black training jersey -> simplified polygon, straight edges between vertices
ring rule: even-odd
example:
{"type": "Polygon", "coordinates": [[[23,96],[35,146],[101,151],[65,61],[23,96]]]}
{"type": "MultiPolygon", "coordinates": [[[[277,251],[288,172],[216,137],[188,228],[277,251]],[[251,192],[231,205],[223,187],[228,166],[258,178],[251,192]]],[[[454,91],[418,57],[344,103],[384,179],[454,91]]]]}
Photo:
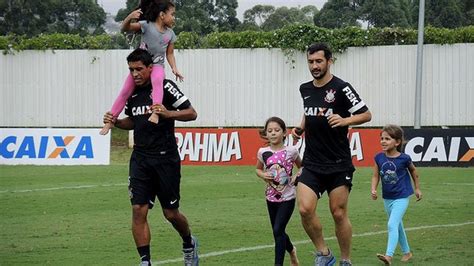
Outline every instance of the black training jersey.
{"type": "MultiPolygon", "coordinates": [[[[160,119],[158,125],[148,121],[150,114],[147,112],[152,104],[152,99],[151,95],[152,89],[151,83],[142,87],[136,87],[131,97],[129,98],[125,107],[125,114],[133,120],[134,124],[134,150],[148,155],[164,155],[168,153],[176,154],[177,148],[176,139],[174,133],[174,129],[175,121],[171,119],[160,119]]],[[[169,110],[174,110],[185,109],[191,106],[191,104],[187,97],[180,91],[175,83],[169,80],[165,79],[163,85],[164,85],[163,98],[163,105],[169,110]]]]}
{"type": "Polygon", "coordinates": [[[303,101],[305,117],[305,149],[303,161],[303,165],[312,170],[322,173],[332,173],[353,170],[348,138],[348,127],[341,127],[331,128],[328,122],[328,116],[332,114],[337,114],[344,118],[348,117],[352,114],[362,113],[368,110],[365,104],[350,84],[333,75],[333,77],[324,87],[315,87],[312,81],[305,83],[300,86],[300,91],[303,101]]]}

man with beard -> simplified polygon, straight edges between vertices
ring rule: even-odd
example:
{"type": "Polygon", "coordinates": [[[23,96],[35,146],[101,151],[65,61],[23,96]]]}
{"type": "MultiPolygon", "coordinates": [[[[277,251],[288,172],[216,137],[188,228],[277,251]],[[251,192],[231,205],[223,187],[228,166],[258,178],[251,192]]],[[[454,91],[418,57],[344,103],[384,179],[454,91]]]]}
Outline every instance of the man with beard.
{"type": "Polygon", "coordinates": [[[371,114],[368,108],[350,84],[331,74],[330,67],[333,62],[332,54],[327,44],[312,44],[307,50],[307,60],[309,69],[313,77],[312,81],[300,85],[300,91],[304,107],[304,114],[301,124],[301,129],[295,128],[292,132],[294,137],[299,138],[304,130],[305,134],[305,150],[303,160],[303,167],[297,179],[297,199],[303,226],[307,234],[311,239],[316,249],[315,265],[334,265],[337,261],[324,241],[321,223],[316,212],[317,204],[323,193],[327,191],[329,198],[329,205],[334,222],[341,255],[340,265],[352,265],[350,259],[352,228],[348,215],[348,199],[352,184],[353,173],[355,169],[352,163],[348,137],[348,126],[362,124],[371,120],[371,114]]]}

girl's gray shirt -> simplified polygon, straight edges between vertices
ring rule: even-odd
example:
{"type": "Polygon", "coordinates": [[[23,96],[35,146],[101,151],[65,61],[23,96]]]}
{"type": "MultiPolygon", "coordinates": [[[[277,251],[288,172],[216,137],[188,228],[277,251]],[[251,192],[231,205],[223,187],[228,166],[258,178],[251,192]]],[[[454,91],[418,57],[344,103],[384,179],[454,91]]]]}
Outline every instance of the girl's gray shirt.
{"type": "Polygon", "coordinates": [[[141,41],[140,48],[148,50],[153,57],[153,65],[160,65],[164,67],[164,61],[168,45],[174,43],[177,38],[173,30],[168,28],[163,32],[159,31],[154,22],[140,21],[141,29],[141,41]]]}

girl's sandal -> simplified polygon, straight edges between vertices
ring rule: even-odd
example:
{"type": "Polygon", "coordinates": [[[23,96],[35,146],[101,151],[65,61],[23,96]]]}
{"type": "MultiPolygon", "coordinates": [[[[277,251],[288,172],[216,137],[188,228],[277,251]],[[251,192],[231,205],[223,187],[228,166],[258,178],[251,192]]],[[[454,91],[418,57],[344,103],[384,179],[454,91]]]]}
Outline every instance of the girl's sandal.
{"type": "Polygon", "coordinates": [[[385,265],[391,265],[391,260],[388,256],[381,254],[377,254],[377,256],[376,254],[377,258],[383,262],[384,262],[385,265]]]}

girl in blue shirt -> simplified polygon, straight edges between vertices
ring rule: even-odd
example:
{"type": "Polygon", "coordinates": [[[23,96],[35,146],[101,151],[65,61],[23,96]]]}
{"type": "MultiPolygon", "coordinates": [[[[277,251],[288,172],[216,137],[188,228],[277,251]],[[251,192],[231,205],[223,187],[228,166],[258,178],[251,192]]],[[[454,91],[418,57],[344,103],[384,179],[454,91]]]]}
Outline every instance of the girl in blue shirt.
{"type": "Polygon", "coordinates": [[[413,255],[410,249],[407,239],[402,220],[409,203],[409,198],[414,192],[418,202],[423,197],[420,188],[419,178],[415,167],[409,155],[401,152],[402,145],[404,140],[402,128],[396,125],[387,125],[382,129],[381,136],[381,144],[383,152],[378,153],[375,157],[375,165],[371,185],[371,196],[373,200],[377,200],[377,187],[380,179],[382,184],[382,196],[384,200],[384,207],[388,217],[388,235],[387,248],[385,254],[377,254],[378,259],[385,263],[385,265],[390,265],[397,243],[400,244],[403,255],[401,261],[405,262],[411,259],[413,255]],[[414,191],[410,180],[410,176],[413,181],[415,187],[414,191]]]}

